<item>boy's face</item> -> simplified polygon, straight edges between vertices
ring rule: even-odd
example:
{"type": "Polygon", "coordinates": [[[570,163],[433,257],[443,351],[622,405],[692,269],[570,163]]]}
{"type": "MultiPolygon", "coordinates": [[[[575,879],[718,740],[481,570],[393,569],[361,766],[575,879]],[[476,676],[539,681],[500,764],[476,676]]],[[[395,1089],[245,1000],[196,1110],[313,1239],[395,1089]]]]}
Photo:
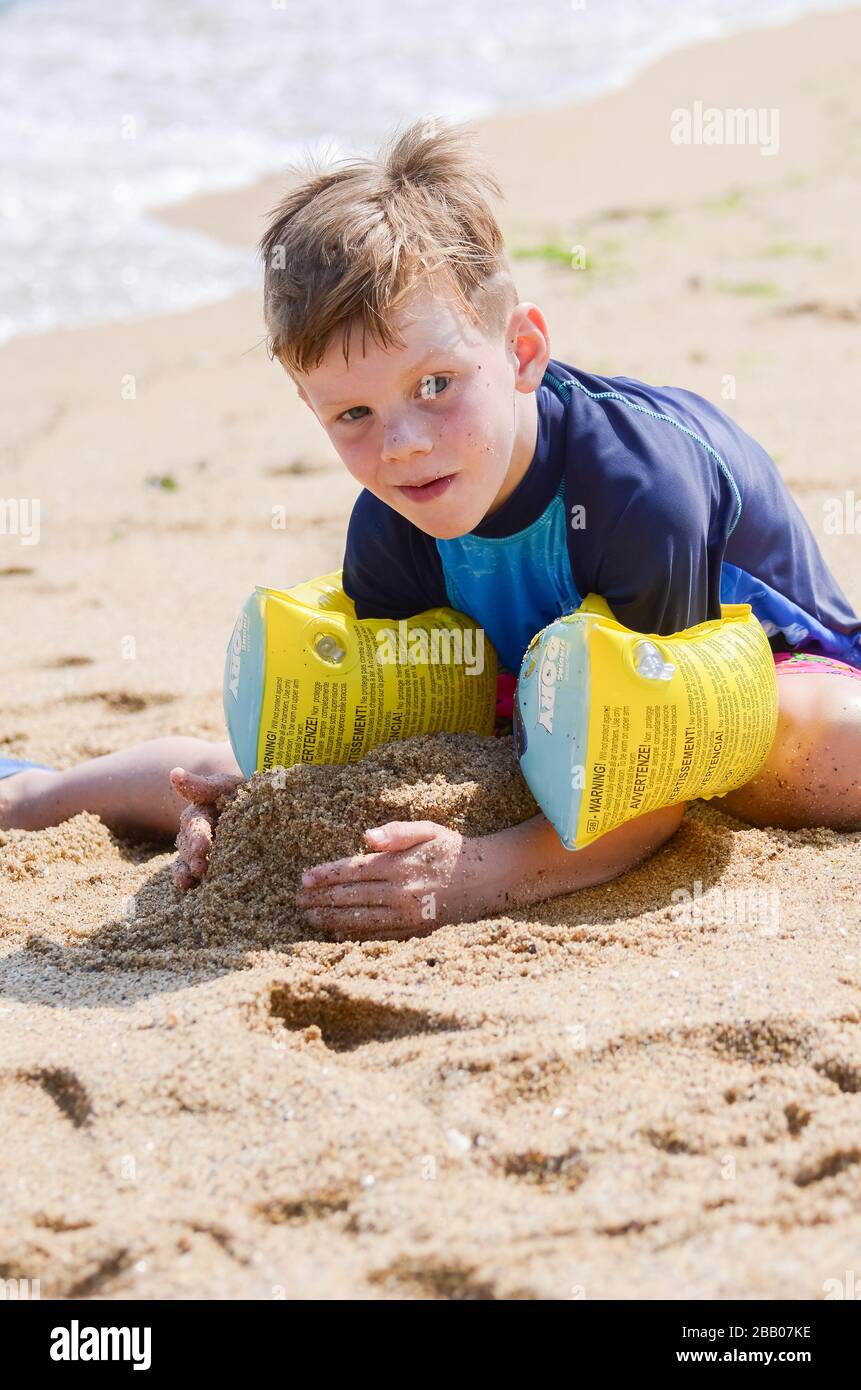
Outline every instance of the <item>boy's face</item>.
{"type": "Polygon", "coordinates": [[[489,337],[471,323],[452,299],[421,289],[395,317],[395,327],[407,346],[386,350],[369,338],[362,356],[360,333],[352,333],[349,365],[345,365],[339,333],[330,344],[320,365],[296,377],[299,393],[314,412],[350,473],[368,490],[431,536],[449,538],[467,533],[506,499],[528,469],[537,441],[537,391],[550,355],[546,321],[536,305],[518,304],[511,313],[506,332],[489,337]]]}

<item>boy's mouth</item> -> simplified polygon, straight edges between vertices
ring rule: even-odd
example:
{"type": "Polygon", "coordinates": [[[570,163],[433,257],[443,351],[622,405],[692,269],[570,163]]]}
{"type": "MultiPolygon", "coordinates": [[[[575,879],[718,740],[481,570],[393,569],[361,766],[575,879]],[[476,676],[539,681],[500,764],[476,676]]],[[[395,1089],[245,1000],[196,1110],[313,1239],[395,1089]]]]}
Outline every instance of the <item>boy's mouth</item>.
{"type": "Polygon", "coordinates": [[[446,491],[456,475],[452,473],[447,475],[441,475],[427,481],[423,484],[407,485],[398,485],[398,489],[408,501],[428,501],[440,496],[446,491]]]}

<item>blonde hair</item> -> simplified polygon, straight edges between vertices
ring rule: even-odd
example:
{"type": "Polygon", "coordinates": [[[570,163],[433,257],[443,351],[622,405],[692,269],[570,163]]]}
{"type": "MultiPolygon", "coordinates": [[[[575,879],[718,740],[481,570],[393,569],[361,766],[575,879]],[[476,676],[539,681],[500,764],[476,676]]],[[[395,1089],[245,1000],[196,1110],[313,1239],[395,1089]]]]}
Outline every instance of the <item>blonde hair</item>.
{"type": "Polygon", "coordinates": [[[468,143],[469,127],[423,118],[394,135],[375,158],[340,160],[326,168],[312,156],[305,168],[293,170],[304,176],[274,211],[258,249],[265,263],[264,314],[271,352],[291,374],[305,372],[320,363],[334,334],[341,329],[344,358],[348,363],[350,330],[361,323],[363,351],[366,331],[384,348],[406,346],[393,329],[393,313],[419,284],[442,272],[464,314],[487,333],[502,332],[518,298],[499,225],[485,195],[504,197],[498,183],[468,143]]]}

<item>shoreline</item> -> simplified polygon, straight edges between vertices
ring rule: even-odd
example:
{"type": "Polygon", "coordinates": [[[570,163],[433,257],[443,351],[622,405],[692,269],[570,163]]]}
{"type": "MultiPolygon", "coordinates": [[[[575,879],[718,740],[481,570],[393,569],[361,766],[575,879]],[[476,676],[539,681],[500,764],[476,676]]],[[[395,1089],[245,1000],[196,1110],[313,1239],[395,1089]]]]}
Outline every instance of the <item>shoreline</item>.
{"type": "MultiPolygon", "coordinates": [[[[574,223],[608,208],[651,205],[677,196],[680,180],[692,200],[715,194],[736,182],[753,188],[799,172],[799,166],[821,154],[830,137],[827,114],[806,110],[804,121],[792,121],[786,136],[792,143],[792,157],[763,158],[754,147],[712,147],[705,162],[697,148],[670,147],[670,111],[698,101],[721,108],[774,107],[791,99],[809,67],[827,63],[834,51],[851,52],[861,32],[861,11],[857,8],[806,15],[785,25],[747,30],[672,50],[635,74],[624,86],[565,106],[514,113],[500,112],[474,121],[479,149],[490,158],[507,196],[499,212],[507,235],[540,224],[574,223]],[[564,129],[564,166],[569,186],[559,185],[560,156],[558,131],[564,129]],[[522,159],[523,125],[529,125],[530,157],[522,159]],[[626,194],[621,199],[616,169],[626,167],[626,194]],[[654,159],[666,135],[666,159],[654,159]]],[[[286,186],[283,173],[275,172],[242,189],[204,195],[152,211],[164,223],[203,232],[229,245],[253,245],[259,238],[258,229],[286,186]]]]}
{"type": "MultiPolygon", "coordinates": [[[[506,192],[506,201],[497,209],[506,237],[542,229],[576,228],[578,221],[612,209],[619,190],[614,169],[627,163],[628,189],[618,211],[675,197],[680,176],[693,199],[714,194],[734,183],[751,189],[771,181],[770,160],[749,147],[711,147],[708,162],[696,159],[697,146],[674,152],[678,162],[651,159],[670,126],[670,109],[697,105],[739,109],[769,106],[791,97],[808,64],[817,65],[834,50],[851,52],[860,32],[857,7],[810,13],[784,23],[751,28],[673,48],[601,94],[557,106],[496,113],[471,120],[480,150],[490,159],[506,192]],[[563,159],[572,191],[555,185],[561,156],[553,149],[555,130],[580,126],[595,148],[566,143],[563,159]],[[537,146],[525,163],[520,156],[522,124],[526,123],[537,146]],[[716,68],[720,75],[720,92],[713,90],[716,68]],[[528,216],[510,211],[515,206],[529,209],[528,216]],[[674,93],[669,105],[662,93],[674,93]]],[[[241,186],[198,194],[180,201],[146,207],[146,217],[165,226],[202,234],[226,247],[251,249],[258,243],[268,213],[289,186],[285,172],[275,170],[241,186]]],[[[161,311],[82,324],[65,324],[41,333],[18,334],[0,344],[0,352],[23,341],[46,339],[54,335],[176,317],[174,313],[161,311]]],[[[830,137],[828,117],[801,122],[790,131],[796,164],[819,156],[830,137]]],[[[177,313],[197,312],[249,291],[236,289],[177,313]]]]}

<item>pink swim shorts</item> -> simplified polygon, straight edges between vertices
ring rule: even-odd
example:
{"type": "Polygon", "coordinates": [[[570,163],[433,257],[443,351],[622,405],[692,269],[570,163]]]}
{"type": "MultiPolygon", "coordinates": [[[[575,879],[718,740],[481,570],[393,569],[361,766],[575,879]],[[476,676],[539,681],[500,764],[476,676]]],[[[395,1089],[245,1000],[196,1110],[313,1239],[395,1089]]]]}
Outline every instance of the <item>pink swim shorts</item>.
{"type": "Polygon", "coordinates": [[[789,674],[809,672],[849,676],[861,680],[861,670],[833,658],[802,652],[783,652],[774,654],[774,662],[778,671],[789,674]]]}

